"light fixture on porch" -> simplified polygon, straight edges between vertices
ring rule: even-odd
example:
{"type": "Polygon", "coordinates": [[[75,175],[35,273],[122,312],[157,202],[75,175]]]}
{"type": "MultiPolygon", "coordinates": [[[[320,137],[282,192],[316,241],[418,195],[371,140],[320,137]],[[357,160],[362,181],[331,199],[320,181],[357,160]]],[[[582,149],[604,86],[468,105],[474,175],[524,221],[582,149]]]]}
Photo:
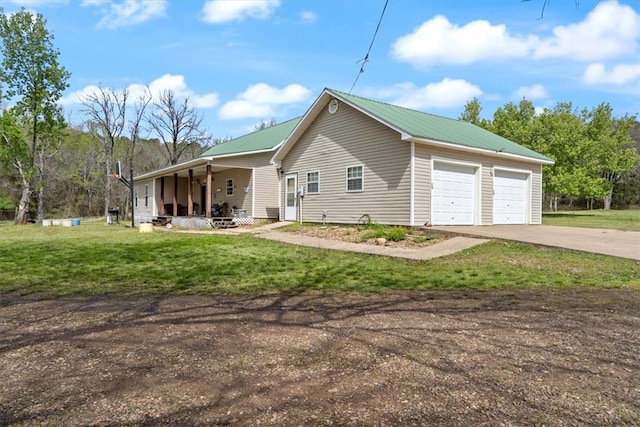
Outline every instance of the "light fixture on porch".
{"type": "Polygon", "coordinates": [[[243,189],[244,193],[248,193],[249,191],[249,186],[244,186],[243,189]]]}

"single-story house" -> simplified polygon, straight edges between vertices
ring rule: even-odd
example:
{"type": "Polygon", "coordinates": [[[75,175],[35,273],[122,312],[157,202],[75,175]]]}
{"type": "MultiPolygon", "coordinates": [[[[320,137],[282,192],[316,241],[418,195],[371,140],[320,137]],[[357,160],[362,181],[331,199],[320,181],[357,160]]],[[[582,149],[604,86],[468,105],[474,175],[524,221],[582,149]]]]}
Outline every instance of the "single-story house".
{"type": "MultiPolygon", "coordinates": [[[[277,169],[269,162],[274,153],[301,118],[297,118],[213,146],[198,158],[134,177],[134,205],[136,222],[149,222],[158,217],[172,217],[175,224],[182,218],[209,218],[217,216],[229,216],[236,213],[248,222],[258,219],[277,220],[279,216],[279,184],[280,180],[277,169]]],[[[194,222],[183,222],[187,224],[198,225],[194,222]]]]}
{"type": "Polygon", "coordinates": [[[325,89],[302,118],[295,125],[273,157],[272,163],[281,172],[279,219],[313,222],[356,223],[365,215],[377,223],[412,226],[445,225],[540,224],[542,215],[542,167],[553,163],[552,159],[469,123],[412,110],[329,89],[325,89]]]}

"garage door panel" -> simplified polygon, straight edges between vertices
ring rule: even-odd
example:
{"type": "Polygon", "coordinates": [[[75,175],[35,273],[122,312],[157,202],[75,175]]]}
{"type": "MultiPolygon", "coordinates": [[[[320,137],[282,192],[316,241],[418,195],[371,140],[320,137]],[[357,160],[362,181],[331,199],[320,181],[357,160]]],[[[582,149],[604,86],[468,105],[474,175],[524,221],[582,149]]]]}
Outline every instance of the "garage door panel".
{"type": "Polygon", "coordinates": [[[495,224],[525,224],[527,220],[528,192],[528,174],[516,172],[496,170],[494,174],[493,222],[495,224]]]}
{"type": "Polygon", "coordinates": [[[475,214],[475,181],[476,171],[475,167],[443,163],[435,163],[433,173],[432,208],[432,224],[437,225],[473,225],[475,214]]]}

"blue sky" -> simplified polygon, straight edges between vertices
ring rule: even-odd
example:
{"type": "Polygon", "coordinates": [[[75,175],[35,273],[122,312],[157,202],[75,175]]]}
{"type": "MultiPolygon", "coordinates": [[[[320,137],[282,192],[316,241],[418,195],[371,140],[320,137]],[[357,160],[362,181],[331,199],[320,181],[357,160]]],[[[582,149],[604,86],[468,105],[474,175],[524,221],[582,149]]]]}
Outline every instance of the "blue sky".
{"type": "MultiPolygon", "coordinates": [[[[348,93],[359,73],[386,1],[382,0],[129,0],[125,1],[83,0],[0,0],[0,5],[9,13],[23,8],[43,14],[60,52],[60,62],[73,74],[62,103],[71,121],[82,120],[77,97],[99,86],[117,89],[129,88],[132,100],[143,85],[148,83],[154,93],[171,88],[198,110],[211,137],[236,137],[247,133],[262,120],[282,121],[304,114],[325,86],[348,93]]],[[[604,101],[612,104],[615,116],[640,113],[640,0],[554,0],[543,9],[544,0],[389,0],[367,63],[351,93],[456,119],[469,99],[476,97],[482,102],[483,116],[488,117],[507,102],[528,98],[539,108],[552,107],[558,102],[573,102],[577,108],[591,108],[604,101]]]]}

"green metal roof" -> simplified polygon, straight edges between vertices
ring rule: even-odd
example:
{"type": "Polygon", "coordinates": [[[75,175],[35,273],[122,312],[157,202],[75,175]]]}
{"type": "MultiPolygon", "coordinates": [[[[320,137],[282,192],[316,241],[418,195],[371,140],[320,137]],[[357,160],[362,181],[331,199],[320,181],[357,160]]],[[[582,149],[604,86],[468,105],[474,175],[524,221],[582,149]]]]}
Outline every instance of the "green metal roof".
{"type": "Polygon", "coordinates": [[[284,141],[294,128],[298,124],[302,117],[298,117],[276,125],[215,145],[205,152],[199,157],[211,157],[231,155],[248,154],[253,152],[268,151],[273,149],[279,144],[284,141]]]}
{"type": "Polygon", "coordinates": [[[470,123],[462,121],[426,113],[376,101],[349,94],[331,89],[325,89],[328,93],[345,100],[390,126],[413,137],[458,145],[471,148],[511,154],[539,160],[546,162],[554,162],[550,158],[470,123]]]}

